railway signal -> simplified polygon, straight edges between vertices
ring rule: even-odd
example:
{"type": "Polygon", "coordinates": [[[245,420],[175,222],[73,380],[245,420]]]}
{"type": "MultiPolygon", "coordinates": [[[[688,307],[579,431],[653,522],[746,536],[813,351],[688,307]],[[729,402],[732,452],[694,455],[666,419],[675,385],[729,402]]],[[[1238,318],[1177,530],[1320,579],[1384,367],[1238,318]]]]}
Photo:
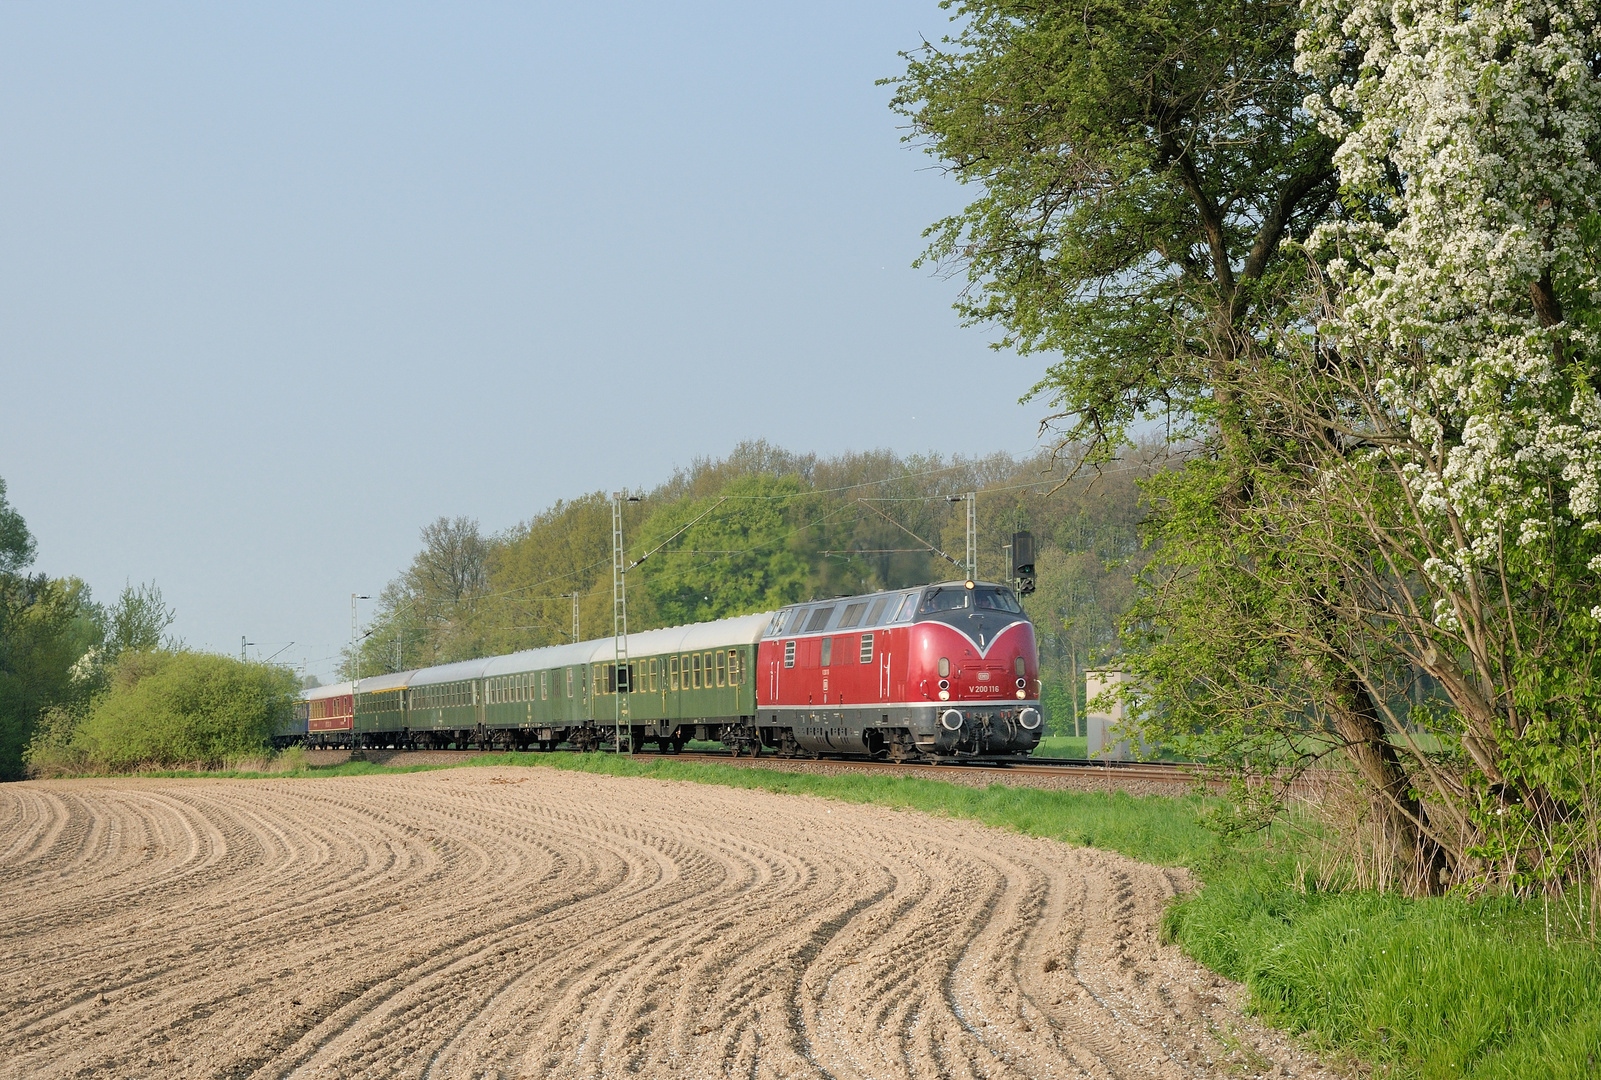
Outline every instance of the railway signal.
{"type": "Polygon", "coordinates": [[[1035,543],[1031,532],[1021,531],[1013,534],[1011,546],[1011,578],[1014,582],[1019,595],[1028,595],[1036,590],[1035,567],[1035,543]]]}

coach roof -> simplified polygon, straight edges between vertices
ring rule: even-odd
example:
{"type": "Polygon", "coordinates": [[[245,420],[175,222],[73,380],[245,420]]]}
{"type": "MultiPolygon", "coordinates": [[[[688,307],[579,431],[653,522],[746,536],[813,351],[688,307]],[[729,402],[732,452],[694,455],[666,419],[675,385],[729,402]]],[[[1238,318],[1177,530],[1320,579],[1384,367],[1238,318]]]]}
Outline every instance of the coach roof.
{"type": "Polygon", "coordinates": [[[456,662],[440,666],[421,669],[415,672],[407,684],[410,687],[448,683],[477,679],[483,676],[484,670],[491,660],[487,658],[456,662]]]}

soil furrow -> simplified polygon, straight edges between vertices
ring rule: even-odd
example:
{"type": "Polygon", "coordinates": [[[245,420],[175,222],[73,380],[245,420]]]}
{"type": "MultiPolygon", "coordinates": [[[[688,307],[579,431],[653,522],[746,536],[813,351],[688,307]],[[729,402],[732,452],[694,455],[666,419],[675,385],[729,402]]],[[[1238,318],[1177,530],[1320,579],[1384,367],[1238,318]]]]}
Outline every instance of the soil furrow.
{"type": "Polygon", "coordinates": [[[1162,906],[1188,882],[1184,874],[953,820],[794,796],[539,769],[502,768],[308,781],[143,780],[34,782],[0,787],[0,880],[9,908],[0,946],[0,1077],[428,1077],[434,1080],[528,1077],[966,1078],[1323,1075],[1320,1065],[1239,1014],[1240,989],[1204,972],[1157,938],[1162,906]]]}

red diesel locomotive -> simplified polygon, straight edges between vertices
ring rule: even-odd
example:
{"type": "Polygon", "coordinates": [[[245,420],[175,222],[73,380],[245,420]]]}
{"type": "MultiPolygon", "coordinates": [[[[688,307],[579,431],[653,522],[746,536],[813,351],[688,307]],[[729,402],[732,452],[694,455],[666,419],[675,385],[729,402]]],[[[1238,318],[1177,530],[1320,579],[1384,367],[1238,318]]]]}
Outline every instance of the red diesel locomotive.
{"type": "Polygon", "coordinates": [[[931,585],[910,594],[900,591],[788,606],[775,614],[757,648],[756,725],[762,745],[778,751],[866,755],[891,759],[1009,757],[1033,752],[1042,732],[1036,645],[1031,624],[1010,589],[993,583],[956,581],[931,585]]]}

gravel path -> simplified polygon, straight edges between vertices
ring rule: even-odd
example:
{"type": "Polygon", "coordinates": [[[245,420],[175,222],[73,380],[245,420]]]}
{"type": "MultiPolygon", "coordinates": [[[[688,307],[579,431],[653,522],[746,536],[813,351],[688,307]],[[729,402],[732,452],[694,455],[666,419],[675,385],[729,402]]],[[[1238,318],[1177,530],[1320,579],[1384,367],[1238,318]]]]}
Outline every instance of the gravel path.
{"type": "Polygon", "coordinates": [[[1163,1077],[1326,1074],[1277,1035],[1238,1015],[1240,992],[1156,941],[1161,908],[1187,882],[1183,873],[954,820],[795,796],[549,770],[491,768],[314,780],[115,780],[34,782],[0,786],[0,892],[8,908],[0,943],[0,1077],[625,1077],[1163,1077]]]}

